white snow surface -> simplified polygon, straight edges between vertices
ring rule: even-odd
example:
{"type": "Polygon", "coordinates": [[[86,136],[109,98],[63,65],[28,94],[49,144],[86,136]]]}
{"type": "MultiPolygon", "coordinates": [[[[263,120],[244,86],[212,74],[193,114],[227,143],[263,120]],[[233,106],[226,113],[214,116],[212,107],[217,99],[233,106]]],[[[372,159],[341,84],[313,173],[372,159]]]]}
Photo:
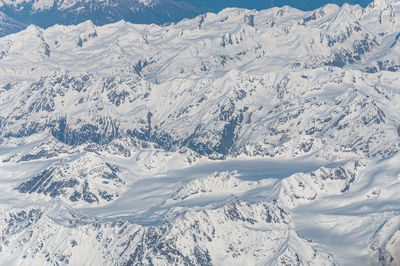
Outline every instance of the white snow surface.
{"type": "MultiPolygon", "coordinates": [[[[19,7],[24,4],[31,4],[32,6],[32,11],[48,10],[56,6],[57,8],[62,10],[75,5],[79,6],[86,2],[95,2],[93,3],[100,2],[105,2],[107,1],[99,0],[94,0],[96,1],[88,0],[68,0],[64,1],[54,0],[34,0],[36,1],[28,0],[1,0],[0,3],[0,7],[4,5],[9,6],[19,7]]],[[[151,5],[151,4],[156,1],[152,0],[137,0],[137,2],[145,6],[151,5]]]]}
{"type": "MultiPolygon", "coordinates": [[[[287,7],[259,11],[239,9],[226,9],[217,14],[207,14],[171,25],[135,25],[123,21],[99,27],[88,21],[78,25],[64,26],[56,25],[45,30],[33,25],[21,32],[0,38],[0,265],[363,265],[400,265],[400,74],[399,21],[400,1],[376,0],[367,7],[327,5],[315,11],[305,12],[287,7]]],[[[38,1],[38,8],[46,8],[47,1],[38,1]]]]}

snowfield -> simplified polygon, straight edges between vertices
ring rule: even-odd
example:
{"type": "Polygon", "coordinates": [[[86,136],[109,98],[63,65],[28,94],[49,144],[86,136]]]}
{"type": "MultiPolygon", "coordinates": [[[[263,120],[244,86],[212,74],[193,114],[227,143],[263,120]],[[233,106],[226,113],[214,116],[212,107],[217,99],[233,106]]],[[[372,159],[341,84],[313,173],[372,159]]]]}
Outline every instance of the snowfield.
{"type": "MultiPolygon", "coordinates": [[[[400,265],[400,42],[400,0],[376,0],[366,7],[327,5],[317,10],[306,12],[287,7],[259,11],[229,8],[215,14],[210,13],[164,26],[132,24],[124,21],[97,27],[90,20],[77,25],[56,25],[46,29],[32,25],[23,31],[0,37],[0,264],[9,265],[359,265],[400,265]]],[[[142,5],[152,7],[152,1],[141,1],[142,5]]]]}

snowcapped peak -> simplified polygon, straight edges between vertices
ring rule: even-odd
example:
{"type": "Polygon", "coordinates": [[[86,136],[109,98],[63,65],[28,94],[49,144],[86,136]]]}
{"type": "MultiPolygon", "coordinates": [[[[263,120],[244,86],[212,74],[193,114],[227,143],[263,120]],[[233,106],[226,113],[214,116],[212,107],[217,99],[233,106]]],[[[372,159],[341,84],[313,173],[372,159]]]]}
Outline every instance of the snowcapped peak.
{"type": "Polygon", "coordinates": [[[280,7],[282,8],[277,8],[276,16],[288,16],[294,9],[295,11],[295,9],[291,7],[286,5],[287,6],[280,7]]]}
{"type": "Polygon", "coordinates": [[[346,3],[342,5],[338,12],[337,19],[339,21],[341,20],[345,23],[350,21],[353,22],[358,20],[361,14],[363,9],[360,6],[356,5],[350,5],[346,3]]]}
{"type": "Polygon", "coordinates": [[[92,21],[90,20],[86,20],[86,21],[79,24],[81,28],[95,29],[94,28],[96,27],[92,21]]]}
{"type": "Polygon", "coordinates": [[[330,250],[345,265],[358,265],[358,249],[367,257],[369,243],[376,240],[376,263],[380,257],[380,246],[396,249],[392,244],[399,236],[384,232],[398,228],[399,219],[392,221],[396,225],[380,226],[399,208],[400,158],[384,159],[399,153],[399,74],[400,68],[399,27],[389,25],[397,10],[375,8],[359,17],[360,7],[329,5],[314,11],[306,12],[286,7],[260,11],[230,8],[215,14],[210,13],[167,26],[131,24],[123,21],[102,26],[90,21],[66,26],[59,25],[44,29],[32,25],[19,33],[0,38],[0,180],[0,206],[24,206],[25,212],[0,214],[0,264],[9,265],[7,256],[25,264],[65,264],[82,265],[156,264],[233,265],[256,264],[296,265],[300,264],[333,265],[336,259],[323,250],[330,250]],[[352,257],[342,260],[347,255],[335,247],[353,245],[352,257]],[[31,206],[39,213],[29,214],[31,206]],[[332,234],[337,236],[331,244],[332,234]]]}
{"type": "Polygon", "coordinates": [[[92,21],[90,20],[88,20],[84,22],[78,25],[77,25],[76,29],[79,33],[80,31],[81,38],[92,38],[97,36],[97,32],[96,27],[92,21]]]}
{"type": "Polygon", "coordinates": [[[343,11],[347,11],[345,12],[350,13],[357,17],[359,16],[363,9],[361,6],[357,5],[351,5],[347,3],[345,3],[341,6],[341,10],[343,11]]]}
{"type": "Polygon", "coordinates": [[[25,31],[28,34],[33,34],[38,35],[43,33],[43,29],[36,25],[31,24],[31,25],[28,26],[25,31]]]}
{"type": "Polygon", "coordinates": [[[52,8],[54,4],[54,0],[37,0],[33,2],[33,6],[34,10],[48,10],[52,8]]]}
{"type": "Polygon", "coordinates": [[[389,4],[400,4],[400,0],[376,0],[373,2],[379,2],[377,3],[382,2],[389,4]]]}
{"type": "Polygon", "coordinates": [[[217,14],[220,16],[240,16],[248,12],[249,12],[249,10],[240,8],[233,7],[229,7],[222,10],[217,14]]]}
{"type": "Polygon", "coordinates": [[[31,4],[34,10],[46,10],[51,8],[54,4],[54,0],[2,0],[3,4],[9,6],[14,6],[16,7],[20,5],[27,4],[31,4]]]}
{"type": "Polygon", "coordinates": [[[123,19],[131,22],[143,24],[151,24],[149,23],[161,24],[179,21],[186,17],[194,17],[199,14],[199,10],[188,3],[168,0],[64,0],[0,0],[0,11],[11,18],[15,19],[20,23],[15,25],[8,23],[0,23],[0,37],[23,29],[30,24],[36,24],[46,28],[58,24],[67,25],[78,24],[86,20],[91,20],[97,25],[103,25],[115,22],[123,19]]]}
{"type": "Polygon", "coordinates": [[[154,0],[139,0],[137,1],[145,6],[149,6],[154,4],[154,0]]]}
{"type": "MultiPolygon", "coordinates": [[[[43,205],[43,211],[47,214],[54,214],[52,215],[63,213],[72,213],[76,212],[61,199],[59,198],[53,198],[47,202],[43,205]]],[[[58,215],[57,216],[61,217],[64,215],[58,215]]]]}
{"type": "Polygon", "coordinates": [[[376,0],[372,2],[365,8],[367,11],[378,10],[382,11],[389,8],[393,8],[395,6],[400,7],[400,0],[376,0]]]}

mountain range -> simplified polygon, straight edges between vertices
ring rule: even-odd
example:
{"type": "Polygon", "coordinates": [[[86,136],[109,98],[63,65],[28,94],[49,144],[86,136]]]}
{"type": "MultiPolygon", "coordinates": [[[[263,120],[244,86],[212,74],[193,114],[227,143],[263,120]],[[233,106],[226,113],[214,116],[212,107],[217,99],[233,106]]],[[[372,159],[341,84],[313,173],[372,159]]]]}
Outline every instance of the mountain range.
{"type": "Polygon", "coordinates": [[[12,0],[0,0],[0,36],[2,36],[19,31],[32,24],[47,28],[48,27],[57,24],[68,25],[81,23],[87,20],[90,20],[97,25],[102,25],[123,20],[136,23],[147,24],[153,23],[160,24],[176,22],[185,18],[191,18],[197,15],[201,12],[198,8],[188,3],[171,0],[114,0],[110,1],[94,0],[74,0],[70,1],[58,0],[18,1],[12,0]]]}
{"type": "MultiPolygon", "coordinates": [[[[280,265],[398,265],[400,250],[400,155],[399,73],[400,69],[400,0],[376,0],[367,6],[329,4],[311,11],[303,11],[287,6],[258,11],[229,7],[216,14],[210,13],[164,25],[146,25],[120,21],[99,26],[94,19],[76,25],[30,26],[23,30],[0,38],[0,194],[0,232],[0,264],[31,265],[35,264],[64,265],[97,264],[140,265],[241,265],[245,264],[280,265]]],[[[38,10],[63,7],[67,10],[87,10],[74,23],[85,17],[91,1],[76,9],[75,3],[41,2],[17,4],[38,10]]],[[[10,27],[19,28],[19,21],[3,15],[10,27]]],[[[153,9],[155,2],[141,2],[139,7],[153,9]]]]}
{"type": "MultiPolygon", "coordinates": [[[[277,6],[280,7],[287,5],[304,10],[312,10],[321,7],[331,2],[325,0],[321,1],[311,1],[307,0],[297,1],[290,0],[284,1],[245,1],[241,0],[233,1],[222,1],[154,0],[114,0],[110,1],[96,0],[73,0],[69,1],[59,0],[0,0],[0,36],[2,36],[20,31],[31,24],[46,28],[57,24],[68,25],[81,23],[87,20],[91,20],[94,24],[99,26],[123,20],[131,23],[148,24],[154,23],[159,25],[171,23],[175,23],[185,18],[193,18],[198,15],[208,12],[217,13],[227,7],[237,7],[260,10],[277,6]]],[[[361,5],[365,8],[372,0],[367,0],[357,1],[353,0],[345,2],[361,5]]],[[[332,2],[340,5],[346,3],[341,0],[332,2]]]]}

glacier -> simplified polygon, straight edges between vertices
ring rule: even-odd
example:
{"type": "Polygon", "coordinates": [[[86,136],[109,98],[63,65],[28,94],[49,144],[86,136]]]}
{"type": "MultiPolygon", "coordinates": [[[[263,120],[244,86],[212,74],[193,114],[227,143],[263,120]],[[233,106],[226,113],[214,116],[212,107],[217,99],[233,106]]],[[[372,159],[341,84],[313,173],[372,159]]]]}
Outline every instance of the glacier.
{"type": "MultiPolygon", "coordinates": [[[[74,25],[57,25],[47,28],[31,25],[24,30],[0,37],[0,213],[0,264],[11,265],[344,265],[400,265],[400,111],[400,42],[400,0],[376,0],[367,6],[329,4],[313,11],[301,11],[287,6],[258,11],[236,8],[230,8],[165,25],[144,25],[121,21],[100,26],[90,20],[74,25]]],[[[16,22],[0,15],[0,21],[16,22]]]]}

